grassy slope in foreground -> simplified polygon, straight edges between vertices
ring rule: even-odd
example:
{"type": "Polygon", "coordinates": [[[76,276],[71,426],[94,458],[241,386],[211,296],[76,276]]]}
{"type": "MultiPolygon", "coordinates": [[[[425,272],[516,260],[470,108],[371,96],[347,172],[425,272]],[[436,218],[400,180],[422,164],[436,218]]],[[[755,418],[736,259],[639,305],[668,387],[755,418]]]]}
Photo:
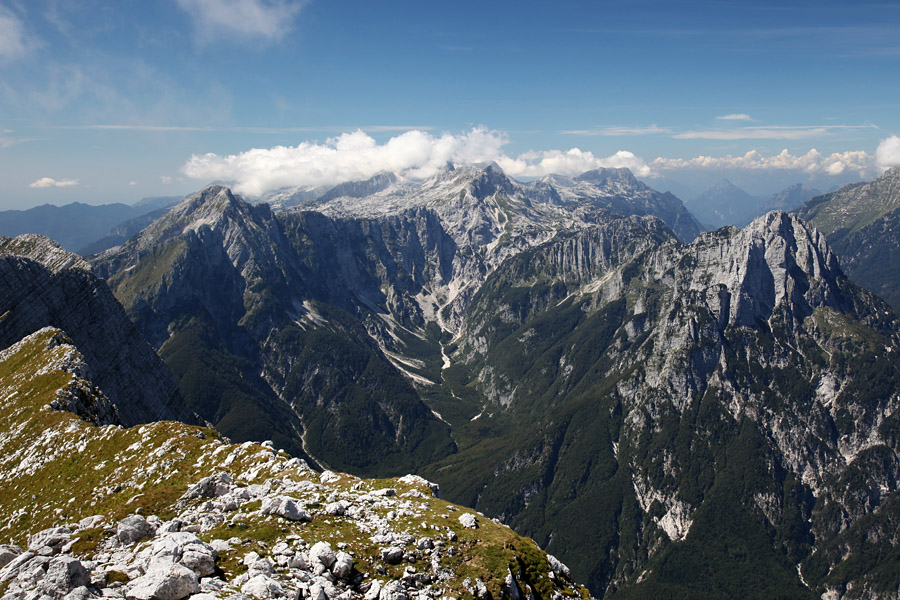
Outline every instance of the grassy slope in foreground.
{"type": "MultiPolygon", "coordinates": [[[[195,535],[218,550],[214,574],[200,580],[204,591],[223,598],[240,591],[254,571],[253,551],[275,567],[267,576],[280,584],[283,593],[292,598],[299,588],[311,589],[319,575],[289,567],[285,552],[307,553],[318,542],[326,542],[353,557],[353,575],[336,581],[330,591],[343,593],[342,598],[361,598],[379,582],[397,600],[404,589],[424,597],[486,598],[485,589],[494,599],[509,594],[504,582],[512,572],[523,593],[533,590],[537,598],[587,597],[586,589],[573,583],[555,561],[538,549],[534,542],[482,517],[475,529],[464,527],[459,518],[468,511],[436,498],[422,479],[363,480],[349,475],[313,472],[301,461],[254,442],[235,445],[223,442],[214,430],[161,421],[127,429],[112,425],[97,427],[68,412],[48,407],[62,389],[85,381],[61,368],[75,350],[56,329],[47,327],[0,354],[0,396],[6,417],[0,431],[0,541],[38,549],[28,535],[52,527],[67,526],[66,542],[54,552],[79,558],[112,597],[131,597],[146,570],[153,568],[146,556],[174,530],[195,535]],[[122,518],[139,513],[157,530],[148,540],[122,543],[117,536],[122,518]],[[203,478],[224,473],[231,477],[226,496],[183,499],[188,488],[203,478]],[[312,518],[307,522],[290,520],[259,509],[276,498],[290,498],[312,518]],[[391,546],[401,549],[404,560],[396,564],[385,558],[391,546]]],[[[0,571],[0,595],[32,584],[9,573],[9,565],[0,571]]]]}

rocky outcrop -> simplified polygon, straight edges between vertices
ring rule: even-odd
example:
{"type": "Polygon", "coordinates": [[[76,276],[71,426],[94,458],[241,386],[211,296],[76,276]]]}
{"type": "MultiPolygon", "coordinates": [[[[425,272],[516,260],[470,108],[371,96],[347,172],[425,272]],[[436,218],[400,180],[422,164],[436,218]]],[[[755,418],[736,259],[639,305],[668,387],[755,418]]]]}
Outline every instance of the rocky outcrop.
{"type": "MultiPolygon", "coordinates": [[[[430,524],[444,518],[431,510],[420,489],[413,487],[401,497],[382,494],[365,482],[357,480],[352,487],[318,484],[315,474],[302,467],[290,466],[291,472],[251,485],[232,484],[232,488],[206,501],[182,503],[182,511],[168,521],[155,516],[130,515],[117,523],[103,515],[91,515],[69,528],[54,528],[34,534],[28,553],[10,546],[11,561],[0,571],[0,582],[7,583],[5,600],[43,593],[54,598],[123,598],[127,600],[182,600],[186,598],[223,598],[241,594],[255,598],[288,598],[392,600],[401,597],[438,598],[467,585],[481,589],[481,597],[492,597],[482,575],[473,584],[456,565],[464,564],[470,551],[456,533],[457,526],[430,524]],[[322,495],[339,495],[345,508],[339,522],[362,537],[348,535],[325,542],[317,531],[333,526],[334,516],[319,509],[305,521],[323,522],[308,532],[290,516],[251,507],[281,503],[285,497],[301,505],[316,504],[322,495]],[[280,532],[267,539],[236,536],[247,522],[259,521],[280,532]],[[390,521],[398,511],[428,523],[427,531],[413,531],[390,521]],[[76,542],[99,531],[119,531],[118,535],[101,534],[101,540],[86,554],[76,542]],[[140,525],[139,534],[123,536],[122,531],[136,531],[140,525]],[[46,545],[43,540],[60,540],[55,546],[46,545]]],[[[521,586],[532,589],[535,574],[507,570],[505,579],[487,582],[505,597],[521,586]]],[[[555,599],[574,589],[566,566],[550,556],[546,557],[555,599]]],[[[464,514],[459,518],[463,528],[476,528],[474,514],[464,514]]]]}
{"type": "Polygon", "coordinates": [[[193,415],[184,405],[169,371],[142,336],[103,281],[94,276],[80,258],[64,250],[49,239],[31,235],[4,241],[0,259],[0,347],[6,348],[29,334],[49,326],[64,330],[90,366],[93,382],[118,409],[118,417],[127,425],[160,419],[193,420],[193,415]]]}

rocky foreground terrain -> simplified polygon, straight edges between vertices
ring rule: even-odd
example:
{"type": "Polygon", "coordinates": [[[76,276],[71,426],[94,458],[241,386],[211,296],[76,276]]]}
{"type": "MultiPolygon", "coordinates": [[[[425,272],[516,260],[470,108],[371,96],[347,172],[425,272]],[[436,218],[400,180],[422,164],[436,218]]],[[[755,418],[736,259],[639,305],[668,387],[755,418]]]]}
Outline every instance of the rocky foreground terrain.
{"type": "Polygon", "coordinates": [[[125,428],[118,423],[117,411],[91,379],[91,367],[63,331],[49,327],[35,332],[0,353],[0,389],[5,415],[0,435],[0,541],[0,594],[4,600],[115,598],[150,600],[269,598],[399,600],[435,598],[587,598],[587,591],[573,582],[567,568],[527,539],[481,515],[439,499],[438,487],[414,475],[391,480],[367,480],[332,472],[315,473],[302,461],[274,448],[270,442],[230,444],[211,429],[166,421],[125,428]]]}

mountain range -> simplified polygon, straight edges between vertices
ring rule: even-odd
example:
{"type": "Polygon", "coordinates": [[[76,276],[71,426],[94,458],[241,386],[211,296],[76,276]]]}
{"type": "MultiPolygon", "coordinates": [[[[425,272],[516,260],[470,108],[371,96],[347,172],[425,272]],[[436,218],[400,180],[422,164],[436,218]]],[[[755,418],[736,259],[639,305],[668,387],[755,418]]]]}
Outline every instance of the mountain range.
{"type": "Polygon", "coordinates": [[[237,441],[267,439],[319,468],[381,477],[416,472],[438,483],[448,498],[510,525],[565,561],[595,596],[606,598],[893,598],[898,592],[900,497],[900,332],[897,315],[883,300],[848,280],[825,236],[785,211],[769,212],[742,229],[728,227],[705,233],[676,197],[653,191],[624,170],[599,170],[572,178],[553,176],[522,185],[494,166],[450,168],[421,183],[390,174],[325,190],[282,190],[268,198],[283,208],[248,203],[223,186],[211,186],[190,197],[123,244],[89,258],[93,275],[103,280],[171,371],[188,408],[237,441]]]}
{"type": "Polygon", "coordinates": [[[88,254],[106,249],[122,242],[136,233],[162,214],[165,209],[180,201],[181,197],[154,197],[144,199],[132,205],[118,203],[95,206],[77,202],[61,206],[47,204],[26,210],[14,210],[0,211],[0,235],[12,237],[28,233],[44,235],[53,239],[67,249],[82,254],[88,254]]]}

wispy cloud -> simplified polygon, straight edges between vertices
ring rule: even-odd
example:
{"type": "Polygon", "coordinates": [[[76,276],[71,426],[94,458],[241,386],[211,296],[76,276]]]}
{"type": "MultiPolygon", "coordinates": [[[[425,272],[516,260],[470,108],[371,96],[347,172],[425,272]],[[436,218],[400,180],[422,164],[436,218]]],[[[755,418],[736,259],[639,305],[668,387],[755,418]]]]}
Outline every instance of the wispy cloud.
{"type": "Polygon", "coordinates": [[[641,135],[665,133],[671,133],[672,129],[660,127],[656,124],[645,127],[611,127],[596,129],[566,130],[561,131],[560,133],[568,135],[597,136],[612,136],[641,135]]]}
{"type": "Polygon", "coordinates": [[[43,177],[33,182],[28,186],[31,188],[47,188],[70,187],[75,186],[79,184],[78,180],[70,179],[56,180],[49,177],[43,177]]]}
{"type": "Polygon", "coordinates": [[[185,126],[177,125],[128,124],[86,124],[82,125],[63,125],[47,127],[52,129],[94,130],[103,131],[133,131],[156,132],[223,132],[272,134],[295,133],[324,132],[345,132],[359,130],[373,132],[390,132],[418,130],[428,131],[436,128],[432,126],[386,125],[343,126],[291,127],[283,127],[279,128],[246,126],[240,127],[185,126]]]}
{"type": "Polygon", "coordinates": [[[877,148],[876,153],[876,162],[880,169],[885,169],[896,167],[900,167],[900,138],[896,135],[892,135],[881,142],[877,148]]]}
{"type": "Polygon", "coordinates": [[[11,11],[2,5],[0,5],[0,62],[7,62],[18,59],[26,55],[31,44],[25,32],[25,28],[22,20],[11,11]]]}
{"type": "Polygon", "coordinates": [[[735,121],[752,121],[753,119],[748,114],[742,113],[735,113],[714,117],[718,120],[735,121]]]}
{"type": "Polygon", "coordinates": [[[250,39],[279,40],[292,29],[294,20],[305,4],[307,0],[177,0],[178,5],[192,17],[201,41],[206,42],[212,41],[222,33],[250,39]]]}
{"type": "Polygon", "coordinates": [[[96,130],[103,131],[136,131],[159,132],[174,132],[183,131],[187,132],[206,131],[211,131],[213,128],[192,126],[162,125],[149,125],[107,124],[90,124],[86,125],[71,125],[53,126],[52,129],[96,130]]]}
{"type": "MultiPolygon", "coordinates": [[[[36,138],[26,138],[14,137],[0,136],[0,149],[4,149],[23,143],[29,142],[36,141],[36,138]]],[[[8,131],[5,133],[13,133],[8,131]]]]}
{"type": "Polygon", "coordinates": [[[685,159],[660,157],[650,162],[649,166],[655,170],[700,169],[736,169],[759,170],[795,170],[810,173],[826,173],[832,175],[838,175],[846,171],[855,171],[861,174],[870,174],[875,168],[875,159],[865,151],[849,151],[841,153],[835,153],[825,156],[815,149],[812,149],[804,155],[794,155],[786,149],[776,155],[765,156],[755,149],[738,156],[727,155],[722,157],[701,156],[685,159]]]}
{"type": "Polygon", "coordinates": [[[878,129],[873,125],[852,126],[844,125],[817,125],[815,126],[769,126],[747,127],[732,129],[718,129],[687,131],[675,134],[672,138],[679,139],[735,140],[752,139],[794,140],[822,136],[837,130],[858,129],[878,129]]]}
{"type": "Polygon", "coordinates": [[[304,143],[292,147],[278,146],[266,149],[254,149],[234,155],[222,156],[216,154],[192,155],[182,168],[183,174],[195,179],[235,181],[236,191],[253,196],[259,195],[269,190],[290,186],[335,184],[344,181],[368,178],[381,171],[397,172],[415,178],[424,178],[437,173],[449,162],[456,164],[474,164],[494,161],[510,176],[540,176],[552,173],[575,174],[601,167],[627,167],[640,176],[649,174],[649,169],[642,159],[627,151],[621,151],[609,157],[599,157],[579,149],[527,152],[514,157],[507,156],[501,149],[508,143],[504,134],[484,128],[475,128],[465,133],[457,135],[447,133],[437,136],[418,130],[405,132],[379,144],[362,130],[348,133],[327,140],[324,144],[304,143]]]}

